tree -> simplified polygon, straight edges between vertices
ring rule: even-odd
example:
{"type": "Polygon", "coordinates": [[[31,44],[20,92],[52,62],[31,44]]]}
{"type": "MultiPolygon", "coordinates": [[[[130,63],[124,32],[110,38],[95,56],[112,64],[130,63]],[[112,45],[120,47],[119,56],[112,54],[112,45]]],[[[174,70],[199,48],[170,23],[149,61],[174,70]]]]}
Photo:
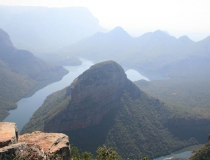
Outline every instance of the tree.
{"type": "Polygon", "coordinates": [[[108,148],[104,145],[103,147],[99,147],[96,152],[97,152],[97,154],[96,158],[99,160],[122,160],[122,159],[118,154],[116,151],[111,148],[108,148]]]}

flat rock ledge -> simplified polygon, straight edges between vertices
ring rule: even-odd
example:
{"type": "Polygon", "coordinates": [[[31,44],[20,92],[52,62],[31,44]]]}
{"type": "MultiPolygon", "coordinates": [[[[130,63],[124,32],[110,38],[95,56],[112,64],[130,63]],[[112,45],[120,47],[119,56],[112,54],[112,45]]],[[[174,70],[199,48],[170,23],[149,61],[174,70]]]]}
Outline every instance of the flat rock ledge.
{"type": "Polygon", "coordinates": [[[13,144],[16,144],[18,140],[18,130],[16,124],[11,122],[0,122],[0,148],[13,144]]]}
{"type": "Polygon", "coordinates": [[[33,132],[31,133],[20,135],[18,137],[18,132],[17,127],[15,123],[7,122],[0,122],[0,159],[14,159],[15,157],[19,159],[54,159],[58,158],[64,160],[69,160],[70,158],[70,148],[68,136],[64,134],[60,133],[46,133],[38,131],[33,132]]]}

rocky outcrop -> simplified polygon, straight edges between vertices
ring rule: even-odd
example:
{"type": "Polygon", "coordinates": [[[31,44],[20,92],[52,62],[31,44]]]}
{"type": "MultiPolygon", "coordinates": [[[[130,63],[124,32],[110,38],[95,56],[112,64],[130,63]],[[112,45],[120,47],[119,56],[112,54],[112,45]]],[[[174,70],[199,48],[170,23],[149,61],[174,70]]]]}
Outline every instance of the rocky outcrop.
{"type": "Polygon", "coordinates": [[[51,154],[64,155],[63,158],[65,160],[65,159],[68,160],[70,156],[70,152],[68,136],[64,134],[60,133],[44,133],[39,131],[35,131],[35,132],[28,134],[20,135],[19,138],[19,142],[24,142],[30,145],[37,145],[44,150],[44,152],[51,154]]]}
{"type": "Polygon", "coordinates": [[[71,94],[71,100],[67,108],[47,122],[46,121],[44,130],[48,132],[54,131],[59,132],[69,131],[77,129],[89,127],[89,126],[99,124],[104,116],[112,109],[118,106],[120,104],[115,104],[115,100],[119,98],[123,92],[122,91],[127,83],[130,83],[123,69],[120,65],[113,61],[107,61],[95,65],[91,67],[77,78],[74,81],[67,89],[69,94],[71,94]]]}
{"type": "Polygon", "coordinates": [[[56,157],[62,157],[63,160],[68,160],[70,157],[70,148],[68,136],[64,134],[58,133],[45,133],[38,131],[28,134],[21,135],[18,137],[16,124],[15,123],[5,122],[0,122],[0,158],[12,159],[15,157],[27,159],[33,158],[44,159],[52,159],[56,157]]]}
{"type": "Polygon", "coordinates": [[[18,139],[18,131],[17,127],[15,123],[7,122],[0,122],[0,148],[13,144],[17,143],[18,139]]]}

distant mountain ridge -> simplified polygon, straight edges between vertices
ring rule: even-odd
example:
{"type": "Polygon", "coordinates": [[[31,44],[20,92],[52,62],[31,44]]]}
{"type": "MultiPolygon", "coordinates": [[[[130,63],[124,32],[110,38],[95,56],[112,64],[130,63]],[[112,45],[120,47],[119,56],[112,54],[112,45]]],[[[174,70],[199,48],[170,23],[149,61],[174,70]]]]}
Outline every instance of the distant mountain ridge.
{"type": "Polygon", "coordinates": [[[36,57],[29,51],[16,49],[13,45],[8,34],[0,28],[0,85],[0,121],[7,116],[6,110],[14,109],[16,106],[15,102],[24,96],[35,87],[35,86],[43,81],[49,80],[53,81],[53,80],[62,78],[62,77],[69,72],[61,66],[56,66],[52,64],[46,62],[36,57]]]}
{"type": "Polygon", "coordinates": [[[37,52],[47,52],[56,50],[62,47],[66,46],[79,40],[87,36],[90,36],[99,31],[107,31],[100,26],[98,20],[86,8],[82,7],[76,7],[56,8],[40,7],[18,6],[0,6],[0,28],[4,29],[8,33],[9,33],[14,44],[18,48],[22,48],[30,51],[37,52]]]}
{"type": "Polygon", "coordinates": [[[30,120],[30,122],[26,124],[21,132],[24,133],[38,130],[52,132],[62,132],[68,135],[72,143],[83,151],[90,151],[94,152],[97,147],[103,144],[109,147],[114,147],[123,158],[141,159],[145,156],[152,158],[167,154],[189,145],[195,144],[202,141],[198,135],[204,135],[209,132],[209,119],[189,115],[184,111],[176,112],[166,106],[160,101],[147,95],[127,78],[124,71],[120,65],[113,61],[106,61],[94,65],[77,77],[71,85],[63,89],[48,96],[44,103],[34,114],[30,120]],[[176,130],[177,126],[180,129],[176,130]]]}
{"type": "MultiPolygon", "coordinates": [[[[118,27],[107,33],[98,33],[94,35],[84,39],[72,45],[61,50],[60,54],[65,55],[72,55],[89,59],[98,62],[106,60],[114,60],[116,61],[125,67],[129,68],[133,68],[139,71],[147,73],[151,73],[155,72],[163,75],[171,77],[178,76],[178,77],[185,76],[191,76],[193,75],[192,71],[194,70],[196,74],[198,71],[203,69],[203,67],[210,69],[210,65],[206,63],[205,64],[201,63],[207,58],[210,59],[209,39],[208,37],[202,41],[196,42],[192,41],[186,36],[182,36],[178,39],[170,35],[165,32],[158,30],[154,32],[146,33],[139,37],[132,37],[125,31],[120,27],[118,27]],[[195,63],[194,57],[199,60],[195,63]],[[178,72],[181,70],[183,72],[178,72]]],[[[208,73],[202,73],[203,76],[208,73]]]]}

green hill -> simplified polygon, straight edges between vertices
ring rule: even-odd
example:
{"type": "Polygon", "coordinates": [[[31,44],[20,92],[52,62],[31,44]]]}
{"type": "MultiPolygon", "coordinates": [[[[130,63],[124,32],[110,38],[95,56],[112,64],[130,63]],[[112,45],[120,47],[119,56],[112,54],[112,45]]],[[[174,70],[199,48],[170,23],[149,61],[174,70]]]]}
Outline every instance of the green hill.
{"type": "Polygon", "coordinates": [[[8,34],[1,29],[0,30],[0,85],[0,120],[3,120],[8,114],[8,110],[17,108],[15,103],[37,86],[47,81],[54,81],[63,77],[67,72],[63,67],[50,64],[36,57],[31,53],[27,51],[23,50],[16,49],[13,45],[8,34]]]}
{"type": "MultiPolygon", "coordinates": [[[[140,89],[153,96],[157,98],[171,106],[175,106],[179,108],[187,108],[193,111],[193,110],[199,112],[199,110],[204,109],[208,110],[210,106],[210,99],[208,98],[210,95],[210,82],[208,78],[209,77],[204,78],[196,77],[192,78],[172,79],[159,80],[153,81],[148,81],[140,80],[135,82],[135,83],[140,89]]],[[[206,115],[208,115],[207,113],[206,111],[206,115]]]]}
{"type": "Polygon", "coordinates": [[[174,109],[167,106],[159,100],[151,97],[146,94],[127,78],[122,67],[115,62],[111,61],[106,61],[93,66],[78,77],[74,81],[70,86],[60,91],[54,93],[47,97],[44,103],[34,114],[28,123],[24,127],[21,133],[31,132],[37,130],[49,132],[62,132],[69,135],[70,141],[82,151],[91,151],[93,154],[97,147],[104,144],[109,147],[113,147],[123,158],[141,159],[145,156],[151,157],[156,157],[170,153],[184,147],[204,141],[199,137],[209,132],[209,118],[200,117],[197,115],[192,115],[184,110],[175,111],[174,109]]]}

